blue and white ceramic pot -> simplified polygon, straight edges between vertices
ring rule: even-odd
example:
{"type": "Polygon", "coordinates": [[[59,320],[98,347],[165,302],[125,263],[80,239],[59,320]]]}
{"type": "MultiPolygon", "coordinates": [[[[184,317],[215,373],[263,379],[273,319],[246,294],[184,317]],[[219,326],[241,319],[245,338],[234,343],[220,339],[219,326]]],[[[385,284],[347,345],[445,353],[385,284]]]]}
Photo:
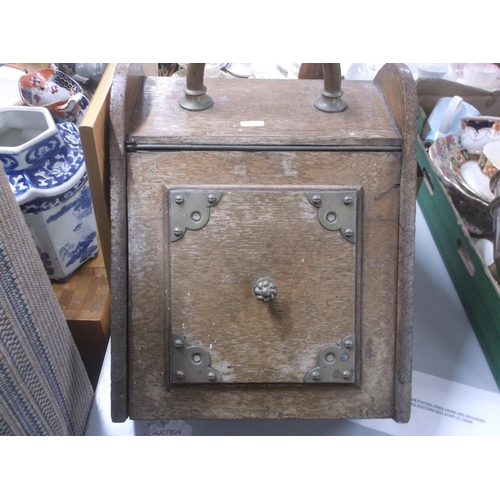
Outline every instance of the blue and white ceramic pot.
{"type": "Polygon", "coordinates": [[[7,107],[0,109],[0,161],[6,173],[13,192],[25,218],[49,277],[54,280],[65,282],[78,267],[90,258],[95,258],[98,253],[96,226],[80,136],[77,126],[71,122],[56,125],[49,111],[42,107],[7,107]]]}

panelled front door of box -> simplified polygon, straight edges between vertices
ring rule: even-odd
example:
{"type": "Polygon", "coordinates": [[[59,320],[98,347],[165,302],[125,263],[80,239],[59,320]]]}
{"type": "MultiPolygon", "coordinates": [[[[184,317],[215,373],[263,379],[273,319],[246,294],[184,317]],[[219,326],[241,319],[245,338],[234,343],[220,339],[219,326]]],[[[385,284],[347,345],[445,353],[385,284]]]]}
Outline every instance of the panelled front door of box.
{"type": "Polygon", "coordinates": [[[334,383],[357,384],[356,353],[359,337],[357,296],[360,277],[360,225],[361,189],[357,187],[334,186],[254,187],[226,186],[199,189],[166,186],[168,236],[167,249],[170,282],[167,329],[167,344],[169,348],[169,384],[224,383],[233,384],[334,383]]]}

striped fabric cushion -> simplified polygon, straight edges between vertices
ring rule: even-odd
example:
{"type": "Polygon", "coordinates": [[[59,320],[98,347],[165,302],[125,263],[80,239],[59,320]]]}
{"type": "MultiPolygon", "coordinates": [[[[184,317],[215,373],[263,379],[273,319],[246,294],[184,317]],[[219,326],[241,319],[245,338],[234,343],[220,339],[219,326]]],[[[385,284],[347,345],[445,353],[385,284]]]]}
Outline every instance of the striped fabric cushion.
{"type": "Polygon", "coordinates": [[[0,167],[0,435],[83,435],[93,397],[93,392],[84,367],[26,224],[9,186],[4,171],[0,167]]]}

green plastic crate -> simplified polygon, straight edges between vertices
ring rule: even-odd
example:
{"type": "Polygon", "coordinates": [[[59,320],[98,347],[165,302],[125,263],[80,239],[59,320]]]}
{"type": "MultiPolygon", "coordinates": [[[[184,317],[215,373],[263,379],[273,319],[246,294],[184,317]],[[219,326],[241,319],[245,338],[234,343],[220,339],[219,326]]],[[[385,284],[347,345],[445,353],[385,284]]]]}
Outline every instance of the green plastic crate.
{"type": "MultiPolygon", "coordinates": [[[[417,200],[455,288],[477,337],[497,384],[500,389],[500,289],[482,259],[477,252],[461,219],[443,185],[437,176],[433,165],[420,138],[417,143],[417,160],[423,176],[418,195],[417,200]]],[[[419,135],[425,123],[425,113],[421,112],[419,118],[419,135]]]]}

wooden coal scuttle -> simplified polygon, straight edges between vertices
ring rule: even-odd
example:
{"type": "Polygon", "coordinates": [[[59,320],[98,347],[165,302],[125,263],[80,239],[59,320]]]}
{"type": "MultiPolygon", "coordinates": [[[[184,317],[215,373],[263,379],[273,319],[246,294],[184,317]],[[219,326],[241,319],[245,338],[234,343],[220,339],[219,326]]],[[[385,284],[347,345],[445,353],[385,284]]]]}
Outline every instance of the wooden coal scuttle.
{"type": "Polygon", "coordinates": [[[203,80],[203,64],[190,64],[186,78],[143,76],[140,65],[117,65],[110,101],[111,141],[110,149],[112,233],[111,312],[112,419],[233,419],[392,418],[398,422],[409,421],[411,401],[411,356],[416,175],[417,102],[414,81],[406,65],[386,64],[373,81],[341,81],[339,64],[324,64],[324,80],[270,80],[227,78],[203,80]]]}

